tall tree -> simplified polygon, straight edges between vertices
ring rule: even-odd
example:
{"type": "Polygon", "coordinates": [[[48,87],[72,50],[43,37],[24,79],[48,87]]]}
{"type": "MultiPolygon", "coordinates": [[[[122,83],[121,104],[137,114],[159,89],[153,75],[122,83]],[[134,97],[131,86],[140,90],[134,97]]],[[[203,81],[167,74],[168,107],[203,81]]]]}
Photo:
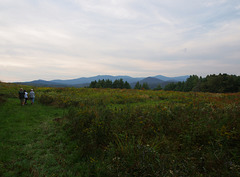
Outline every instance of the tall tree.
{"type": "Polygon", "coordinates": [[[184,90],[182,91],[189,92],[187,91],[192,91],[194,87],[198,84],[199,80],[198,76],[196,75],[191,75],[186,81],[184,85],[184,90]]]}
{"type": "Polygon", "coordinates": [[[123,89],[124,87],[124,82],[122,78],[119,80],[119,83],[118,88],[123,89]]]}
{"type": "Polygon", "coordinates": [[[124,88],[128,89],[132,89],[131,88],[130,84],[126,81],[124,83],[124,88]]]}
{"type": "Polygon", "coordinates": [[[105,88],[112,88],[113,83],[112,82],[111,80],[107,79],[105,82],[105,88]]]}
{"type": "Polygon", "coordinates": [[[113,83],[112,88],[119,88],[119,80],[115,80],[113,83]]]}
{"type": "Polygon", "coordinates": [[[134,89],[141,89],[142,86],[141,86],[140,82],[137,82],[135,85],[134,89]]]}
{"type": "Polygon", "coordinates": [[[144,82],[142,86],[142,89],[149,90],[150,88],[147,82],[144,82]]]}
{"type": "Polygon", "coordinates": [[[169,91],[174,91],[177,85],[174,83],[170,83],[164,87],[164,90],[169,91]]]}
{"type": "Polygon", "coordinates": [[[155,90],[162,90],[162,88],[160,84],[158,84],[156,88],[152,89],[155,90]]]}
{"type": "Polygon", "coordinates": [[[96,88],[97,83],[96,79],[95,81],[92,81],[89,86],[91,88],[96,88]]]}

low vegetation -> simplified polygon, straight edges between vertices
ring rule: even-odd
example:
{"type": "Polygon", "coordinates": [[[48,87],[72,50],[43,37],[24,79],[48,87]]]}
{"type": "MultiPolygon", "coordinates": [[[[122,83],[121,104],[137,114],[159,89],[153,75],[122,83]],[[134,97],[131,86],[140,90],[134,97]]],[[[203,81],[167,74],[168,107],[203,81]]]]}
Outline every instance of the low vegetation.
{"type": "Polygon", "coordinates": [[[124,89],[64,88],[35,88],[37,99],[37,105],[21,108],[16,97],[19,86],[13,85],[1,84],[0,91],[8,100],[3,102],[0,111],[2,130],[0,135],[1,141],[1,153],[5,155],[7,150],[12,149],[15,153],[19,148],[19,153],[13,156],[7,155],[0,157],[0,174],[5,175],[16,174],[34,176],[163,176],[240,176],[240,93],[217,94],[211,93],[183,92],[124,89]],[[7,136],[5,132],[20,126],[18,114],[24,117],[24,125],[31,125],[24,130],[17,129],[18,132],[31,132],[23,134],[7,136]],[[31,109],[40,110],[39,114],[30,114],[31,109]],[[11,120],[16,123],[10,125],[11,120]],[[15,111],[8,114],[9,110],[15,111]]]}

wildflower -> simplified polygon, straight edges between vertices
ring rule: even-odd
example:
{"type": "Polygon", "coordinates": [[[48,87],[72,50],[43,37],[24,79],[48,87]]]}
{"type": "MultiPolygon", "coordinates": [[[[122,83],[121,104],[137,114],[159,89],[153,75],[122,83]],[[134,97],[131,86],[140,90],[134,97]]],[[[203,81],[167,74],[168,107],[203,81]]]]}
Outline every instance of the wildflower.
{"type": "Polygon", "coordinates": [[[94,158],[90,157],[90,162],[92,163],[97,162],[94,158]]]}

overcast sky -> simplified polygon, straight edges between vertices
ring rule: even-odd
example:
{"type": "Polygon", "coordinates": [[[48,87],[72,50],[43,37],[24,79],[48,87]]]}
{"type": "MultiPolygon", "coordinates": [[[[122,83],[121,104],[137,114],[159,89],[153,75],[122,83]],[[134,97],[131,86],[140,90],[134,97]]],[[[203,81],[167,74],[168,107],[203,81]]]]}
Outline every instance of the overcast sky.
{"type": "Polygon", "coordinates": [[[240,75],[240,0],[235,0],[0,0],[0,80],[9,82],[16,81],[27,81],[39,79],[51,80],[56,79],[68,79],[106,74],[113,75],[128,75],[134,77],[139,77],[160,75],[171,76],[189,75],[193,74],[204,76],[208,74],[215,74],[224,73],[240,75]]]}

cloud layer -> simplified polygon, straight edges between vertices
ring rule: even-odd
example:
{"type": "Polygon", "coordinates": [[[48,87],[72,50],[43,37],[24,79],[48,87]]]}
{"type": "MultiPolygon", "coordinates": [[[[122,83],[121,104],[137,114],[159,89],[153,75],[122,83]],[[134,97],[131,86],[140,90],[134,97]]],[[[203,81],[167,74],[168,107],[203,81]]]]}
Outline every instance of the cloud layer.
{"type": "Polygon", "coordinates": [[[148,76],[162,74],[168,76],[173,76],[189,74],[205,75],[215,73],[226,73],[240,75],[240,3],[234,0],[209,0],[197,1],[181,0],[177,1],[169,0],[158,1],[154,0],[145,1],[141,0],[90,0],[86,1],[78,0],[33,0],[14,1],[10,0],[1,0],[0,5],[0,81],[27,81],[41,78],[47,80],[73,78],[103,74],[139,76],[148,76]]]}

